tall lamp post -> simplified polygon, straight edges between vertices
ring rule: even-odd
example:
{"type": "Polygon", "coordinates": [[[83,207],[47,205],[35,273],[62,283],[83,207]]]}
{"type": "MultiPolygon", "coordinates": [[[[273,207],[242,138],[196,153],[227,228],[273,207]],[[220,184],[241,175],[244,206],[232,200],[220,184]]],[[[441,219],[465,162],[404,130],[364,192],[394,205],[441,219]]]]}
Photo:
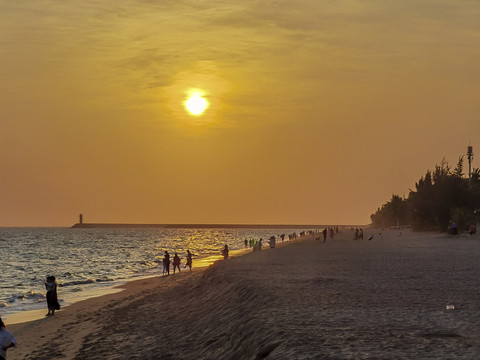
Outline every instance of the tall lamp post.
{"type": "Polygon", "coordinates": [[[473,158],[473,148],[472,146],[468,146],[467,149],[467,156],[469,164],[469,181],[471,181],[471,166],[473,158]]]}
{"type": "MultiPolygon", "coordinates": [[[[473,158],[473,148],[472,146],[468,146],[467,149],[467,156],[469,164],[469,181],[471,185],[471,165],[473,158]]],[[[480,213],[480,209],[474,209],[473,213],[475,214],[477,218],[480,213]]],[[[474,229],[474,234],[476,234],[476,230],[478,227],[478,221],[474,229]]]]}

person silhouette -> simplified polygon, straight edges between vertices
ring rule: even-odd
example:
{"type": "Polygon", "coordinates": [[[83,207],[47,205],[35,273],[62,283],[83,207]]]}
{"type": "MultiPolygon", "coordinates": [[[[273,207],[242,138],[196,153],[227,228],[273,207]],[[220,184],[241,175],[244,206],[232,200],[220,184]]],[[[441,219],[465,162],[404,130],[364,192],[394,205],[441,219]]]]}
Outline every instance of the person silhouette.
{"type": "Polygon", "coordinates": [[[2,319],[0,317],[0,359],[6,359],[6,355],[7,349],[8,349],[17,345],[17,342],[14,336],[7,330],[5,325],[2,319]]]}
{"type": "Polygon", "coordinates": [[[46,296],[47,302],[48,312],[46,316],[54,315],[55,314],[55,310],[59,310],[60,307],[58,302],[57,293],[57,285],[56,280],[54,276],[47,276],[45,283],[45,287],[47,291],[46,296]]]}
{"type": "Polygon", "coordinates": [[[175,271],[177,267],[180,274],[181,271],[180,268],[180,260],[181,260],[178,255],[179,254],[175,253],[173,259],[173,271],[175,275],[175,271]]]}
{"type": "Polygon", "coordinates": [[[229,249],[227,244],[225,244],[225,246],[223,250],[222,249],[222,254],[224,257],[224,259],[228,259],[229,253],[229,249]]]}
{"type": "Polygon", "coordinates": [[[193,258],[192,260],[193,254],[189,251],[191,250],[187,250],[187,254],[186,263],[185,267],[189,267],[190,269],[191,272],[192,270],[192,262],[193,258]]]}
{"type": "Polygon", "coordinates": [[[164,257],[163,260],[163,274],[167,273],[168,276],[170,274],[169,270],[170,264],[170,256],[168,252],[169,251],[165,251],[164,257]]]}

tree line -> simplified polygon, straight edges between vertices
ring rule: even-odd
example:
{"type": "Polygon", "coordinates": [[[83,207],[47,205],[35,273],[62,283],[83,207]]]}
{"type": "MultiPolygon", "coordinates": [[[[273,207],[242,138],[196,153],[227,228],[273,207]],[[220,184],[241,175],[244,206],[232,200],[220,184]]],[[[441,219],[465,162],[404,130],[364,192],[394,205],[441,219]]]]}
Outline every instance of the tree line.
{"type": "Polygon", "coordinates": [[[480,215],[480,169],[473,169],[470,179],[464,173],[464,157],[461,155],[455,168],[451,169],[448,163],[444,158],[441,163],[436,165],[433,171],[428,170],[415,185],[415,190],[410,189],[408,197],[403,197],[394,194],[390,200],[379,208],[371,217],[373,226],[380,228],[408,225],[415,231],[447,231],[451,223],[455,223],[460,231],[466,231],[471,224],[475,224],[480,215]]]}

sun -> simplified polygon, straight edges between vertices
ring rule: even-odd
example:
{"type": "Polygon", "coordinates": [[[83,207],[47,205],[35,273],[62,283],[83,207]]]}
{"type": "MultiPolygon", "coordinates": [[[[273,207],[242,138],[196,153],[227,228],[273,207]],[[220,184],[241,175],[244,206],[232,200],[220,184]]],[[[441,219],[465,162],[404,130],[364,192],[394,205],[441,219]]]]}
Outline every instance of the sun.
{"type": "Polygon", "coordinates": [[[198,95],[193,95],[187,99],[185,103],[185,106],[189,112],[193,115],[199,115],[203,113],[206,109],[208,107],[208,103],[207,100],[202,97],[198,95]]]}

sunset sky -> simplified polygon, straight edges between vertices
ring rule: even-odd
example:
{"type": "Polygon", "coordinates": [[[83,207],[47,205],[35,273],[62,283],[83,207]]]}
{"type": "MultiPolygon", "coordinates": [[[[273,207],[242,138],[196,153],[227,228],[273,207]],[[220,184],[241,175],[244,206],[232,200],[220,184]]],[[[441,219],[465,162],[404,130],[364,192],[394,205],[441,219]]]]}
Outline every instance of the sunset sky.
{"type": "Polygon", "coordinates": [[[83,212],[85,222],[310,224],[368,224],[372,213],[394,194],[407,195],[418,179],[445,157],[453,167],[470,143],[479,155],[473,166],[480,167],[480,5],[477,0],[335,0],[256,0],[110,0],[106,1],[0,0],[0,226],[71,226],[83,212]],[[209,102],[202,115],[191,115],[183,105],[193,91],[209,102]]]}

